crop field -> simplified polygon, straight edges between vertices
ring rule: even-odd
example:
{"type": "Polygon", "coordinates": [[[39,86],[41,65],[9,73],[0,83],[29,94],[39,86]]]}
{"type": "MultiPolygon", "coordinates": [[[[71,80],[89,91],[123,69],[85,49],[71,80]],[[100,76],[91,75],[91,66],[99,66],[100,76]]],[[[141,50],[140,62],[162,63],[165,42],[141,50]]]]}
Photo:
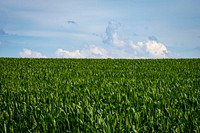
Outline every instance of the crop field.
{"type": "Polygon", "coordinates": [[[142,132],[200,132],[200,59],[105,59],[30,59],[0,58],[0,132],[6,133],[15,132],[40,132],[44,133],[55,132],[97,132],[101,133],[142,132]]]}

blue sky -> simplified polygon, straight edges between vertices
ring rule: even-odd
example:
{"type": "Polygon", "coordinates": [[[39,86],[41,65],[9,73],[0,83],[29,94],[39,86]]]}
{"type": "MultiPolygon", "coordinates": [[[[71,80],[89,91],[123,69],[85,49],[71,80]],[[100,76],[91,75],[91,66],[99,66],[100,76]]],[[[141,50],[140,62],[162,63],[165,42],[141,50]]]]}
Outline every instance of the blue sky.
{"type": "Polygon", "coordinates": [[[0,0],[0,57],[22,57],[67,58],[200,58],[200,0],[140,0],[60,0],[56,1],[52,0],[0,0]]]}

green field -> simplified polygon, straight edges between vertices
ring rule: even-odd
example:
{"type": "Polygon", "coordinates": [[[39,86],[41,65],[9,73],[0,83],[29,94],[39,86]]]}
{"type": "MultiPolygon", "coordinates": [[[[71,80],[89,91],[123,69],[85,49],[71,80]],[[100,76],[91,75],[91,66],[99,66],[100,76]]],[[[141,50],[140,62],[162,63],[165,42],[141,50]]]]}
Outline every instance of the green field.
{"type": "Polygon", "coordinates": [[[200,132],[200,59],[137,59],[133,60],[123,59],[14,59],[0,58],[0,131],[3,132],[58,132],[106,132],[104,133],[114,132],[200,132]]]}

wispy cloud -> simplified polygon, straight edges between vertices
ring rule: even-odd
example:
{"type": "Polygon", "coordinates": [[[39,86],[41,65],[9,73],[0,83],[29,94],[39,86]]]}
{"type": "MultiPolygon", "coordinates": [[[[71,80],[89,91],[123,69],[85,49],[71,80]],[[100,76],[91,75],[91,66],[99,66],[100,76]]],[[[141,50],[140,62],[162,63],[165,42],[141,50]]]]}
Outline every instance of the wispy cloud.
{"type": "Polygon", "coordinates": [[[31,49],[24,49],[19,53],[20,57],[25,58],[45,58],[47,57],[43,55],[39,52],[30,50],[31,49]]]}
{"type": "Polygon", "coordinates": [[[107,44],[111,44],[111,45],[119,47],[123,47],[125,44],[125,42],[119,38],[117,31],[117,30],[121,25],[121,24],[115,21],[110,21],[108,24],[107,28],[106,29],[106,35],[103,40],[103,43],[107,44]]]}

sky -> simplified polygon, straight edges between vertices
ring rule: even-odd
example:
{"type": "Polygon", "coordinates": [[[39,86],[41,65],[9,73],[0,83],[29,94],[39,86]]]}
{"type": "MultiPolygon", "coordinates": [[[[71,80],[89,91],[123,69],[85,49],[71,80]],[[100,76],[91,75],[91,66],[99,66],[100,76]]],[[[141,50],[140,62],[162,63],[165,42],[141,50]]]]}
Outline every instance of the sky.
{"type": "Polygon", "coordinates": [[[200,0],[56,0],[0,0],[0,57],[45,58],[128,58],[132,59],[137,58],[200,58],[200,0]]]}

